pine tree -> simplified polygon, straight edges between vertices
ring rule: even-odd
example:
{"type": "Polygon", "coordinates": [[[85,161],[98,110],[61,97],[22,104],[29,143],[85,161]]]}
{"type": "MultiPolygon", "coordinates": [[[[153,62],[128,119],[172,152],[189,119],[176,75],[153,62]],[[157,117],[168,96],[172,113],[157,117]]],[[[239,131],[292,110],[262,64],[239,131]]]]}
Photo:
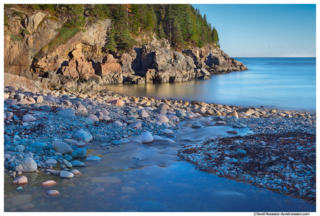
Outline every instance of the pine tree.
{"type": "Polygon", "coordinates": [[[213,42],[217,44],[219,43],[219,38],[218,33],[215,27],[213,27],[211,37],[212,35],[213,42]]]}
{"type": "Polygon", "coordinates": [[[182,34],[181,29],[181,28],[178,21],[177,20],[176,18],[173,23],[173,28],[172,37],[173,37],[172,39],[175,45],[177,45],[181,43],[182,42],[183,42],[182,34]]]}
{"type": "Polygon", "coordinates": [[[168,36],[168,40],[171,41],[172,39],[171,37],[172,33],[171,33],[173,25],[173,18],[174,18],[172,10],[172,5],[168,5],[166,9],[166,13],[164,18],[164,22],[166,27],[165,30],[166,28],[166,35],[168,36]]]}
{"type": "Polygon", "coordinates": [[[165,35],[163,29],[163,28],[161,21],[158,27],[158,36],[161,38],[165,38],[165,35]]]}
{"type": "Polygon", "coordinates": [[[115,38],[115,28],[113,27],[108,29],[108,34],[107,34],[108,36],[107,41],[105,47],[105,48],[107,52],[112,51],[116,51],[117,43],[116,45],[115,38]]]}
{"type": "Polygon", "coordinates": [[[127,22],[127,15],[125,9],[122,5],[118,5],[115,9],[113,14],[115,33],[115,40],[117,44],[117,47],[121,49],[127,49],[129,45],[131,38],[129,34],[129,32],[127,22]]]}
{"type": "Polygon", "coordinates": [[[152,8],[148,11],[147,11],[146,15],[146,19],[145,28],[148,30],[153,30],[154,27],[156,23],[156,16],[152,8]]]}
{"type": "Polygon", "coordinates": [[[186,27],[185,39],[188,40],[192,37],[192,31],[193,29],[191,17],[190,13],[186,13],[185,20],[185,29],[186,27]]]}

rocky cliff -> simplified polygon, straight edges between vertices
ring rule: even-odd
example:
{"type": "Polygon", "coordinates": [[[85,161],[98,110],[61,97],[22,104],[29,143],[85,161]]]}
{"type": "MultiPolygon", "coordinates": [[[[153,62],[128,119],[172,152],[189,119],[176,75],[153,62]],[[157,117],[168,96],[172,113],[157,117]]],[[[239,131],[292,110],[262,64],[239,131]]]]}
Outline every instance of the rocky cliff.
{"type": "Polygon", "coordinates": [[[182,52],[175,51],[170,48],[170,43],[165,39],[157,40],[153,34],[148,44],[138,45],[128,52],[109,54],[103,52],[111,22],[108,18],[94,23],[86,21],[83,29],[73,28],[66,29],[63,25],[67,17],[56,17],[44,11],[30,11],[14,8],[5,8],[5,24],[4,51],[5,73],[26,77],[27,79],[36,81],[51,88],[62,88],[74,91],[101,90],[108,84],[130,83],[139,84],[154,82],[160,83],[167,82],[181,82],[196,79],[210,79],[211,74],[223,73],[233,71],[248,70],[243,64],[231,58],[220,49],[208,46],[200,49],[196,47],[187,49],[182,52]]]}

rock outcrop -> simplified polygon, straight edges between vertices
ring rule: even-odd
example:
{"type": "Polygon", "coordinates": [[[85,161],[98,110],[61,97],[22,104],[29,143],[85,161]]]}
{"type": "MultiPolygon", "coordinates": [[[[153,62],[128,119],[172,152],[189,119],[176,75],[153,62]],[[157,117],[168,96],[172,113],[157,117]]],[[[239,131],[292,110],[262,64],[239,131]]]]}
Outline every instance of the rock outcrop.
{"type": "Polygon", "coordinates": [[[197,47],[192,49],[184,50],[183,53],[192,58],[197,68],[203,68],[207,69],[210,73],[214,74],[218,74],[225,73],[233,71],[242,71],[247,70],[247,67],[242,63],[234,59],[229,57],[228,55],[218,48],[215,48],[211,46],[207,46],[204,48],[199,48],[197,47]]]}
{"type": "MultiPolygon", "coordinates": [[[[28,10],[5,7],[5,16],[7,23],[5,27],[5,45],[4,50],[5,78],[8,85],[14,85],[12,80],[18,79],[7,74],[17,75],[36,81],[34,89],[39,89],[45,86],[49,88],[77,91],[93,90],[100,91],[108,84],[133,83],[131,84],[182,82],[194,79],[210,79],[211,74],[223,73],[233,71],[248,70],[243,64],[231,58],[221,50],[208,45],[204,48],[193,48],[180,52],[170,49],[170,42],[166,39],[157,40],[155,34],[151,35],[147,44],[137,46],[128,52],[120,54],[106,54],[104,50],[108,31],[111,27],[111,21],[107,19],[94,23],[87,20],[82,31],[78,29],[63,29],[64,23],[69,18],[64,16],[53,17],[49,12],[28,10]],[[69,38],[65,41],[60,41],[66,36],[64,31],[68,31],[69,38]]],[[[140,38],[140,45],[144,41],[140,38]]],[[[32,85],[28,81],[26,85],[32,85]]]]}
{"type": "Polygon", "coordinates": [[[4,86],[11,86],[17,89],[23,88],[23,89],[36,92],[43,91],[47,91],[47,85],[38,81],[28,79],[25,77],[20,76],[7,73],[4,73],[4,86]]]}

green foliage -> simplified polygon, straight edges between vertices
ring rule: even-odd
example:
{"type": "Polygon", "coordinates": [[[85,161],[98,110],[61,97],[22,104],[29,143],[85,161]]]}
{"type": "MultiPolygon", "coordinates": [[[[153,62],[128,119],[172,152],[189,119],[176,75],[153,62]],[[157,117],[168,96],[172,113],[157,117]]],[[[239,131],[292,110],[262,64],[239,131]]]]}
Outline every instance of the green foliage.
{"type": "Polygon", "coordinates": [[[5,14],[4,17],[4,24],[5,26],[9,26],[8,19],[8,18],[5,14]]]}
{"type": "Polygon", "coordinates": [[[216,30],[214,26],[211,34],[211,35],[213,42],[218,43],[219,42],[219,38],[217,30],[216,30]]]}
{"type": "Polygon", "coordinates": [[[165,38],[165,35],[162,24],[161,22],[158,27],[158,35],[160,39],[165,38]]]}
{"type": "Polygon", "coordinates": [[[8,34],[10,37],[12,41],[19,41],[23,40],[22,36],[20,35],[14,35],[7,33],[4,34],[8,34]]]}
{"type": "Polygon", "coordinates": [[[56,12],[55,7],[55,5],[53,4],[34,4],[29,6],[31,6],[31,9],[36,10],[46,10],[52,13],[55,13],[56,12]]]}
{"type": "Polygon", "coordinates": [[[108,33],[108,35],[106,43],[105,48],[107,52],[114,51],[116,51],[117,45],[115,41],[115,32],[114,28],[109,28],[108,33]]]}
{"type": "Polygon", "coordinates": [[[93,8],[94,9],[91,9],[89,13],[90,13],[91,16],[95,16],[97,19],[102,20],[100,19],[105,19],[109,17],[109,9],[107,5],[103,4],[95,4],[93,8]]]}
{"type": "Polygon", "coordinates": [[[26,35],[30,35],[30,33],[27,29],[23,29],[21,32],[21,33],[26,35]]]}
{"type": "Polygon", "coordinates": [[[180,25],[178,21],[177,20],[176,18],[175,21],[173,23],[173,35],[172,40],[174,45],[182,44],[180,43],[183,42],[182,34],[180,25]]]}
{"type": "MultiPolygon", "coordinates": [[[[131,36],[154,32],[160,38],[164,38],[168,39],[172,46],[178,48],[182,46],[196,45],[202,47],[207,44],[214,44],[219,47],[219,38],[217,30],[208,23],[207,16],[201,14],[199,10],[188,4],[95,4],[94,6],[86,7],[80,4],[62,4],[58,5],[50,4],[39,4],[26,6],[38,10],[45,10],[53,12],[57,15],[67,15],[71,18],[65,23],[63,28],[76,29],[83,29],[86,20],[90,23],[94,23],[98,20],[102,20],[107,18],[112,20],[114,31],[109,30],[108,34],[112,36],[107,38],[106,47],[106,51],[125,50],[129,49],[136,43],[131,36]]],[[[16,12],[18,16],[26,16],[21,12],[16,12]]],[[[5,18],[5,25],[8,25],[8,23],[5,18]]]]}
{"type": "Polygon", "coordinates": [[[125,9],[123,5],[117,5],[114,9],[112,13],[114,23],[113,28],[115,29],[114,32],[114,37],[118,48],[123,50],[130,49],[132,43],[130,35],[127,21],[127,17],[125,9]]]}
{"type": "Polygon", "coordinates": [[[58,32],[59,30],[59,34],[45,46],[41,49],[41,50],[36,56],[40,55],[43,53],[51,52],[52,51],[57,47],[62,44],[64,44],[70,39],[77,33],[80,31],[81,31],[81,29],[76,27],[74,28],[69,28],[63,27],[65,28],[57,29],[58,32]]]}
{"type": "Polygon", "coordinates": [[[80,28],[84,27],[85,21],[85,19],[83,15],[84,14],[84,10],[83,5],[79,4],[71,4],[69,5],[68,6],[68,12],[71,16],[72,17],[71,20],[66,23],[65,24],[66,27],[75,28],[80,28]]]}

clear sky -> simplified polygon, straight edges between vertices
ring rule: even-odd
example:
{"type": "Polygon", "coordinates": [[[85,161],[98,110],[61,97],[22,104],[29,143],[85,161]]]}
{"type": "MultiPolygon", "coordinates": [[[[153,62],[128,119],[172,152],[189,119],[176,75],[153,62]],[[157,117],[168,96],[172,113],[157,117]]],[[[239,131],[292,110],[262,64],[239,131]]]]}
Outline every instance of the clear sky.
{"type": "Polygon", "coordinates": [[[316,4],[296,4],[244,4],[193,4],[194,7],[200,9],[201,15],[206,14],[208,22],[217,29],[219,36],[221,48],[231,57],[316,57],[316,4]]]}

